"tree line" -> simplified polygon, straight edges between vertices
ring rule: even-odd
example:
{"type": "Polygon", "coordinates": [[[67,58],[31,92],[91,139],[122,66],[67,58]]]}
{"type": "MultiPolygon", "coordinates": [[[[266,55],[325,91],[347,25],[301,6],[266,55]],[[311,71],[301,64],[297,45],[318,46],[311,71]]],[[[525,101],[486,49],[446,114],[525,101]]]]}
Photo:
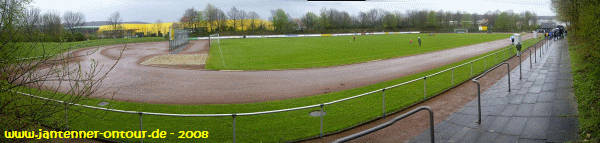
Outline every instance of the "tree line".
{"type": "Polygon", "coordinates": [[[388,11],[381,9],[373,9],[355,14],[351,14],[347,12],[334,9],[321,9],[319,13],[308,12],[300,17],[292,17],[282,9],[271,10],[271,15],[268,19],[272,25],[255,25],[254,21],[261,18],[255,11],[247,11],[233,7],[225,11],[208,3],[204,9],[199,9],[191,8],[187,9],[179,21],[187,24],[186,28],[191,29],[193,34],[202,35],[216,33],[248,34],[257,33],[313,33],[346,32],[387,31],[407,31],[412,30],[434,32],[453,32],[454,29],[467,29],[470,31],[478,31],[479,26],[488,26],[489,30],[496,32],[511,32],[530,31],[538,28],[537,21],[537,15],[529,11],[518,13],[511,11],[492,11],[481,14],[464,12],[439,11],[423,10],[409,10],[404,12],[398,11],[388,11]],[[233,21],[232,24],[227,24],[227,21],[233,21]]]}
{"type": "Polygon", "coordinates": [[[40,9],[36,8],[24,8],[19,14],[11,18],[15,18],[10,20],[11,22],[9,27],[19,29],[21,29],[28,34],[20,35],[10,35],[14,41],[51,41],[55,42],[64,41],[80,41],[85,40],[85,36],[82,33],[75,30],[77,26],[82,26],[85,22],[85,16],[80,12],[67,11],[61,15],[61,14],[52,11],[48,12],[42,13],[40,9]]]}
{"type": "MultiPolygon", "coordinates": [[[[1,18],[6,21],[2,23],[4,28],[18,30],[19,32],[14,35],[0,35],[0,38],[6,38],[12,41],[30,42],[31,41],[60,42],[66,42],[81,41],[96,38],[96,32],[84,32],[79,28],[85,24],[85,16],[82,12],[67,11],[62,14],[52,11],[42,13],[39,8],[31,7],[23,7],[12,11],[8,11],[3,14],[1,18]],[[10,14],[14,12],[12,16],[7,15],[5,14],[10,14]]],[[[113,12],[108,18],[108,24],[114,27],[119,27],[122,22],[119,12],[113,12]]],[[[14,3],[30,3],[26,0],[19,0],[14,3]]],[[[123,31],[121,30],[114,33],[113,35],[123,35],[123,31]]]]}

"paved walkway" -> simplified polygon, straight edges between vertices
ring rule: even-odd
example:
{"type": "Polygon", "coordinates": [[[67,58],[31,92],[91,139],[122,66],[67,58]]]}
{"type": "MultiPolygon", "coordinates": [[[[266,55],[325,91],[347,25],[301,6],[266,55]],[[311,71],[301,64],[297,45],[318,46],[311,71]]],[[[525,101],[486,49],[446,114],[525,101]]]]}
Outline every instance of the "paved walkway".
{"type": "MultiPolygon", "coordinates": [[[[565,40],[555,42],[547,49],[545,54],[534,64],[531,70],[528,59],[523,62],[523,79],[519,81],[519,68],[515,68],[511,73],[511,84],[512,92],[507,92],[507,76],[500,80],[481,95],[482,121],[481,125],[477,125],[477,100],[470,101],[467,105],[444,121],[435,125],[435,142],[497,142],[501,143],[516,142],[564,142],[576,139],[578,126],[577,114],[577,105],[573,94],[570,61],[565,40]]],[[[430,142],[429,129],[408,142],[430,142]]]]}

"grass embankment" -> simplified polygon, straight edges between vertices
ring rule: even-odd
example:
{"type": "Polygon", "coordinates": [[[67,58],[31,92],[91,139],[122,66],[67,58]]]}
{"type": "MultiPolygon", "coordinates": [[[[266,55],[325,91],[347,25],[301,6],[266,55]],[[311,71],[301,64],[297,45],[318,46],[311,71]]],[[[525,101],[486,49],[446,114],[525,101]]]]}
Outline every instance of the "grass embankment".
{"type": "Polygon", "coordinates": [[[151,42],[162,41],[166,41],[166,39],[161,37],[146,37],[142,38],[131,38],[109,39],[103,39],[93,40],[74,42],[44,42],[34,43],[30,42],[16,43],[7,43],[10,44],[16,44],[13,46],[4,46],[7,47],[14,47],[17,49],[2,49],[1,53],[10,53],[11,58],[22,58],[44,56],[52,56],[71,50],[81,48],[110,45],[129,43],[151,42]]]}
{"type": "Polygon", "coordinates": [[[591,58],[585,56],[588,49],[583,45],[569,45],[569,52],[571,60],[573,79],[574,93],[577,99],[578,107],[578,116],[581,139],[593,142],[600,142],[600,71],[600,67],[595,62],[591,62],[585,59],[591,58]]]}
{"type": "Polygon", "coordinates": [[[600,25],[600,18],[597,17],[600,15],[600,2],[596,0],[582,0],[578,1],[572,0],[552,0],[552,5],[556,13],[556,17],[568,25],[565,25],[568,30],[569,44],[569,48],[573,72],[574,93],[577,99],[578,104],[579,132],[581,141],[600,142],[600,52],[600,25]]]}
{"type": "Polygon", "coordinates": [[[311,68],[349,64],[418,54],[485,42],[506,38],[511,34],[501,33],[488,34],[482,33],[474,33],[472,34],[436,34],[431,36],[428,34],[408,34],[376,35],[356,36],[355,42],[351,36],[319,37],[274,38],[244,39],[220,39],[220,45],[213,40],[206,68],[216,70],[262,70],[285,69],[311,68]],[[422,47],[418,47],[417,37],[421,37],[422,41],[422,47]],[[409,44],[410,39],[413,43],[409,44]]]}
{"type": "MultiPolygon", "coordinates": [[[[255,103],[243,104],[199,105],[173,105],[149,104],[115,101],[109,101],[101,99],[88,99],[81,103],[97,106],[100,101],[106,101],[110,103],[107,107],[124,110],[131,110],[151,112],[193,114],[239,113],[281,109],[324,103],[356,95],[425,76],[445,69],[484,56],[480,55],[452,64],[447,65],[428,71],[404,77],[359,88],[319,95],[286,100],[255,103]]],[[[238,142],[282,142],[317,136],[319,132],[320,122],[319,117],[312,117],[308,115],[310,111],[319,110],[319,108],[314,108],[280,113],[252,116],[237,116],[236,121],[236,133],[238,142]]],[[[176,135],[169,135],[167,139],[161,140],[145,139],[144,142],[183,142],[192,140],[177,139],[177,131],[202,130],[211,132],[209,138],[201,141],[212,142],[232,142],[232,117],[175,117],[143,115],[143,130],[152,131],[158,129],[174,133],[176,135]]],[[[326,115],[324,117],[324,133],[331,133],[381,116],[381,93],[377,93],[331,105],[325,106],[326,115]]],[[[139,130],[139,116],[135,114],[125,114],[95,110],[79,107],[71,107],[69,125],[74,130],[97,130],[101,131],[118,130],[139,130]]],[[[455,83],[450,82],[451,72],[446,72],[427,79],[427,97],[433,96],[448,88],[467,80],[481,72],[515,54],[515,50],[510,49],[508,54],[501,53],[473,63],[473,75],[470,75],[470,66],[464,66],[455,70],[455,83]]],[[[423,79],[409,84],[386,91],[386,112],[391,112],[399,110],[424,99],[423,79]]],[[[38,92],[34,89],[27,89],[23,88],[22,91],[43,95],[52,93],[46,91],[38,92]]],[[[538,39],[524,41],[524,47],[532,46],[538,39]]],[[[64,118],[64,114],[59,112],[54,120],[60,123],[64,118]]],[[[116,139],[122,141],[139,141],[139,139],[116,139]]]]}

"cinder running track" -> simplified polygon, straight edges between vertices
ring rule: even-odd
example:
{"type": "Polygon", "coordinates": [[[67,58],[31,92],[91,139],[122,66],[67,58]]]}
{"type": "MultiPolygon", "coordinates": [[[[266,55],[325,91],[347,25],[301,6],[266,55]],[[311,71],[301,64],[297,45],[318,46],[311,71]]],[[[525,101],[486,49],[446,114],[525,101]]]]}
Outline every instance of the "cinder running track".
{"type": "MultiPolygon", "coordinates": [[[[428,53],[385,60],[348,65],[331,67],[308,69],[273,71],[212,71],[199,69],[195,67],[169,67],[145,66],[138,63],[154,55],[167,54],[168,42],[160,42],[129,44],[117,66],[104,81],[103,85],[97,93],[91,96],[97,97],[136,102],[170,104],[215,104],[246,103],[287,99],[308,96],[360,87],[425,71],[441,66],[459,61],[507,46],[511,42],[507,39],[500,40],[428,53]]],[[[96,60],[100,65],[108,66],[115,62],[114,57],[118,56],[123,45],[101,46],[99,51],[80,59],[81,65],[89,65],[92,59],[96,60]]],[[[181,53],[198,53],[207,52],[207,41],[194,41],[191,46],[186,49],[181,53]]],[[[73,53],[77,55],[83,55],[95,49],[83,49],[73,53]]],[[[523,40],[531,38],[530,34],[522,37],[523,40]]],[[[59,86],[51,83],[46,86],[53,87],[59,86]]]]}

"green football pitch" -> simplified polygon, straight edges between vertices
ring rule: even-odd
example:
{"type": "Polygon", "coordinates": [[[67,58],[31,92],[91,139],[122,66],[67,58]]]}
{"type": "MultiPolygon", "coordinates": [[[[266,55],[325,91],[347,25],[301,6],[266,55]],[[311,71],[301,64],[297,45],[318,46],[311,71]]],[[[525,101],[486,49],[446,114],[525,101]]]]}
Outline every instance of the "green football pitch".
{"type": "Polygon", "coordinates": [[[212,40],[210,54],[207,63],[206,68],[216,70],[266,70],[289,69],[296,69],[322,67],[341,65],[365,62],[373,60],[386,59],[425,53],[435,51],[507,38],[511,35],[507,33],[484,33],[462,34],[449,33],[445,34],[403,34],[381,35],[370,35],[356,36],[356,41],[350,36],[320,37],[271,38],[226,39],[212,40]],[[417,40],[420,36],[422,40],[422,46],[419,46],[417,40]]]}

